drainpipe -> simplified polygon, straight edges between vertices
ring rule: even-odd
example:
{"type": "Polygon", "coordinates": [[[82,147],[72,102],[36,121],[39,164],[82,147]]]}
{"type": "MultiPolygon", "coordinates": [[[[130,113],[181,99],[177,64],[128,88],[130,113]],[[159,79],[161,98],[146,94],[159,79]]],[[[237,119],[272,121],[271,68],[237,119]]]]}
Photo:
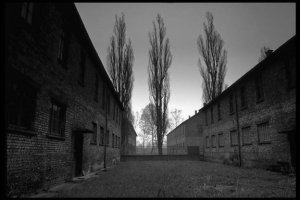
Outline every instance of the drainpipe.
{"type": "Polygon", "coordinates": [[[237,90],[235,93],[235,99],[236,115],[237,128],[238,140],[238,150],[239,154],[238,152],[239,158],[239,167],[243,166],[242,165],[242,160],[241,151],[240,136],[239,121],[239,116],[238,109],[237,98],[238,94],[237,96],[237,90]]]}
{"type": "Polygon", "coordinates": [[[105,125],[104,140],[104,158],[103,156],[104,161],[102,162],[104,162],[102,171],[107,171],[106,166],[106,147],[107,141],[106,137],[107,131],[107,104],[108,106],[107,97],[107,87],[105,83],[105,88],[104,95],[105,95],[104,99],[105,103],[104,102],[105,106],[105,125]]]}

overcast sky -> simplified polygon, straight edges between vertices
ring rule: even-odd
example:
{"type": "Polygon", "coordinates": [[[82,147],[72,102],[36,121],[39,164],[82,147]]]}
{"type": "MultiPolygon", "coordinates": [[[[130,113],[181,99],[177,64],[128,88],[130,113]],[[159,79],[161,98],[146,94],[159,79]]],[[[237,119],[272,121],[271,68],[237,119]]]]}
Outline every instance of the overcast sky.
{"type": "Polygon", "coordinates": [[[201,81],[198,65],[199,53],[196,44],[199,34],[203,34],[203,23],[206,22],[206,12],[209,11],[213,13],[215,26],[225,43],[224,46],[228,53],[227,60],[227,72],[225,81],[229,86],[258,63],[258,59],[260,55],[260,48],[265,45],[275,50],[293,36],[295,35],[295,3],[75,3],[84,24],[103,64],[106,68],[106,56],[110,38],[113,33],[113,29],[115,22],[115,15],[121,16],[122,11],[125,15],[126,29],[126,36],[131,38],[134,52],[135,60],[133,68],[134,76],[134,85],[132,97],[132,107],[134,112],[139,111],[149,103],[149,95],[147,82],[148,52],[150,46],[149,42],[148,33],[153,30],[153,26],[152,22],[159,12],[163,18],[167,31],[167,36],[170,40],[173,59],[170,69],[170,81],[171,95],[169,105],[169,109],[177,108],[182,110],[183,117],[187,119],[189,115],[193,115],[195,110],[200,109],[203,105],[202,100],[201,81]]]}

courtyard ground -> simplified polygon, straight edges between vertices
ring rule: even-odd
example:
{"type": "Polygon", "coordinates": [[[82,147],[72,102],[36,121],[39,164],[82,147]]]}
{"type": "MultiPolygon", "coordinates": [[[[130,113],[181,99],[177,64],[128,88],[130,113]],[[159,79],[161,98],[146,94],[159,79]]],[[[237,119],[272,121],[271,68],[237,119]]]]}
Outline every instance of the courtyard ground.
{"type": "Polygon", "coordinates": [[[119,163],[114,167],[110,168],[107,172],[99,172],[97,176],[88,179],[82,182],[74,184],[66,189],[56,192],[53,197],[296,197],[296,177],[258,169],[248,169],[214,163],[198,161],[128,161],[119,163]]]}

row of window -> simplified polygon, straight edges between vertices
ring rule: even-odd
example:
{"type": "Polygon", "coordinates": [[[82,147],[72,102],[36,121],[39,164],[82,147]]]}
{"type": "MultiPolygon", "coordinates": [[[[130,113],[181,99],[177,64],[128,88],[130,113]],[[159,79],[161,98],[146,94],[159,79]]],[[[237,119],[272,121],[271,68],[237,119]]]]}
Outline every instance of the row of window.
{"type": "MultiPolygon", "coordinates": [[[[100,137],[98,137],[97,130],[97,124],[93,122],[93,134],[92,138],[91,143],[92,144],[96,145],[97,143],[97,138],[99,141],[99,145],[104,145],[104,132],[105,132],[103,127],[101,125],[100,128],[100,137]]],[[[113,133],[112,132],[111,139],[112,137],[111,146],[113,148],[120,148],[120,137],[113,133]]],[[[110,134],[108,129],[105,136],[106,138],[106,145],[109,145],[109,142],[110,134]]]]}
{"type": "MultiPolygon", "coordinates": [[[[67,67],[68,53],[68,49],[70,40],[70,36],[69,32],[65,29],[60,32],[58,51],[57,58],[58,63],[62,65],[65,69],[67,67]]],[[[121,124],[121,111],[118,107],[117,103],[115,101],[114,103],[112,107],[111,108],[110,101],[111,101],[110,96],[106,90],[105,84],[103,82],[102,95],[102,109],[105,109],[105,99],[107,102],[108,114],[111,114],[111,109],[113,109],[112,114],[113,120],[117,121],[116,122],[116,123],[121,124]],[[107,99],[104,98],[107,97],[107,99]]],[[[28,3],[26,2],[22,4],[21,9],[21,16],[28,24],[32,24],[32,18],[34,10],[34,3],[28,3]]],[[[80,70],[78,80],[78,84],[84,87],[85,85],[86,59],[86,55],[85,51],[81,48],[80,61],[80,70]]],[[[98,102],[99,100],[99,76],[96,72],[95,74],[94,93],[94,101],[98,102]]]]}
{"type": "MultiPolygon", "coordinates": [[[[259,144],[266,144],[271,142],[271,137],[270,139],[271,133],[269,127],[269,122],[263,122],[265,123],[257,124],[257,132],[258,140],[259,144]]],[[[210,136],[212,137],[206,136],[206,148],[212,147],[213,148],[218,146],[219,147],[223,147],[225,146],[225,142],[224,133],[218,133],[220,134],[215,134],[210,136]]],[[[242,144],[243,145],[251,145],[253,141],[254,136],[255,137],[251,131],[251,126],[249,126],[241,128],[242,144]]],[[[238,135],[236,130],[231,130],[230,133],[230,145],[233,146],[237,146],[238,144],[238,135]]]]}
{"type": "MultiPolygon", "coordinates": [[[[287,90],[289,90],[295,88],[296,82],[296,77],[294,73],[295,73],[295,59],[294,57],[290,59],[285,61],[284,60],[284,65],[286,74],[287,86],[287,90]]],[[[260,75],[255,78],[255,85],[256,103],[260,103],[260,102],[264,101],[264,93],[262,79],[261,75],[260,75]]],[[[248,108],[247,95],[246,91],[247,89],[245,85],[244,85],[239,88],[240,103],[240,108],[241,110],[246,109],[248,108]]],[[[233,93],[232,92],[229,96],[229,115],[235,114],[234,113],[235,98],[233,93]]],[[[217,114],[218,120],[222,120],[220,101],[217,104],[217,114]]],[[[210,108],[211,124],[215,123],[214,122],[214,118],[213,111],[214,107],[212,105],[210,108]]],[[[205,111],[205,124],[208,125],[208,122],[207,111],[205,111]]]]}
{"type": "MultiPolygon", "coordinates": [[[[258,76],[255,81],[256,91],[256,102],[259,103],[263,101],[264,99],[264,94],[262,84],[261,76],[258,76]]],[[[246,87],[245,85],[240,88],[239,93],[240,95],[241,109],[246,109],[248,106],[246,95],[246,87]]],[[[234,112],[234,97],[232,92],[229,96],[229,115],[232,115],[234,112]]],[[[221,112],[221,106],[219,101],[217,104],[217,114],[218,120],[220,120],[222,119],[221,112]]],[[[214,123],[213,106],[210,107],[211,124],[213,124],[214,123]]],[[[205,111],[205,122],[207,126],[208,124],[207,111],[205,111]]]]}

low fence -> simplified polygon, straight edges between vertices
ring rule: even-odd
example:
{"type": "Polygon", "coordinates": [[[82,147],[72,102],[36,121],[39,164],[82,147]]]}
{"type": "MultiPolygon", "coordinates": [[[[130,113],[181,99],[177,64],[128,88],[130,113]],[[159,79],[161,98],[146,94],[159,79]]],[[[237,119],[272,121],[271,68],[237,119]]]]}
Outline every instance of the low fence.
{"type": "MultiPolygon", "coordinates": [[[[159,154],[157,146],[149,146],[145,147],[141,146],[137,146],[135,152],[135,154],[131,153],[132,154],[128,153],[127,155],[159,155],[159,154]]],[[[163,146],[162,149],[162,153],[163,155],[167,155],[167,147],[163,146]]]]}
{"type": "Polygon", "coordinates": [[[203,160],[203,156],[195,155],[123,155],[125,156],[121,156],[121,161],[163,161],[180,160],[203,160]]]}

